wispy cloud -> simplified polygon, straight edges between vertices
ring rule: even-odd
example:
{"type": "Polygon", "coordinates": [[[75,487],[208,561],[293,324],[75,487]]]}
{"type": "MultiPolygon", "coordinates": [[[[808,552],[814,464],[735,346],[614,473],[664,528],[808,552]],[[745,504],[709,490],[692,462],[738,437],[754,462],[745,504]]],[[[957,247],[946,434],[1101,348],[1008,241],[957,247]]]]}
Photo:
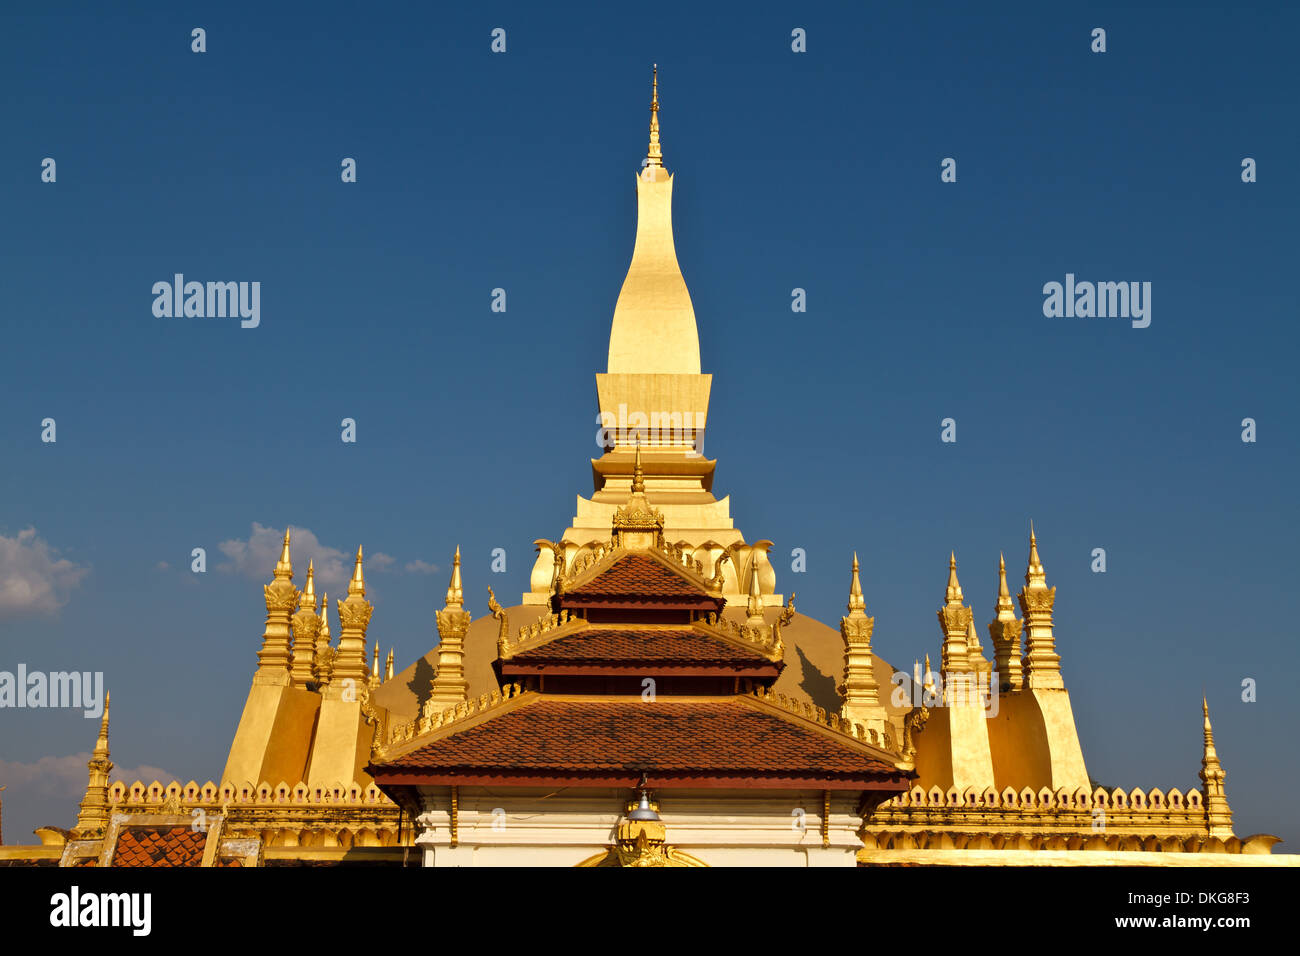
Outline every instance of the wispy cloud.
{"type": "Polygon", "coordinates": [[[432,574],[437,572],[441,568],[437,565],[418,559],[406,563],[405,570],[410,573],[427,574],[432,574]]]}
{"type": "MultiPolygon", "coordinates": [[[[13,791],[22,790],[30,794],[55,798],[80,797],[85,793],[88,776],[87,764],[91,755],[87,752],[63,756],[44,756],[33,762],[25,763],[0,760],[0,778],[7,786],[5,797],[12,797],[13,791]]],[[[157,780],[165,785],[179,778],[165,769],[148,765],[141,765],[133,768],[115,767],[110,776],[111,781],[134,782],[138,780],[148,783],[157,780]]]]}
{"type": "MultiPolygon", "coordinates": [[[[292,554],[296,580],[304,580],[308,559],[313,563],[317,591],[342,592],[351,576],[355,552],[325,545],[308,529],[290,525],[292,554]]],[[[218,548],[227,560],[217,566],[217,570],[241,575],[253,580],[265,581],[269,578],[280,556],[284,531],[253,522],[249,536],[244,539],[231,539],[219,543],[218,548]]],[[[364,565],[367,572],[384,572],[396,565],[396,558],[381,552],[365,553],[364,565]]]]}
{"type": "Polygon", "coordinates": [[[12,537],[0,536],[0,618],[52,613],[67,602],[70,593],[88,573],[90,569],[63,558],[40,537],[34,528],[29,527],[12,537]]]}

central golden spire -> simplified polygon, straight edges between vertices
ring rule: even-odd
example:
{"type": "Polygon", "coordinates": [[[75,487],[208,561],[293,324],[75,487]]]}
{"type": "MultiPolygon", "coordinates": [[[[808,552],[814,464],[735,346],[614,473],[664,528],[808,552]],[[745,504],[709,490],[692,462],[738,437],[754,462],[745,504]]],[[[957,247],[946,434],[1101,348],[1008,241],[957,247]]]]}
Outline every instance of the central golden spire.
{"type": "MultiPolygon", "coordinates": [[[[637,232],[631,263],[616,304],[609,349],[608,373],[614,374],[700,374],[699,340],[693,306],[676,257],[671,220],[672,177],[664,167],[658,129],[657,65],[653,75],[649,145],[645,162],[637,178],[638,213],[637,232]]],[[[628,402],[631,411],[690,411],[694,409],[652,408],[628,402]]]]}
{"type": "Polygon", "coordinates": [[[657,63],[653,69],[651,115],[649,131],[649,145],[646,160],[646,166],[662,167],[662,154],[660,142],[658,115],[659,107],[657,93],[657,63]]]}

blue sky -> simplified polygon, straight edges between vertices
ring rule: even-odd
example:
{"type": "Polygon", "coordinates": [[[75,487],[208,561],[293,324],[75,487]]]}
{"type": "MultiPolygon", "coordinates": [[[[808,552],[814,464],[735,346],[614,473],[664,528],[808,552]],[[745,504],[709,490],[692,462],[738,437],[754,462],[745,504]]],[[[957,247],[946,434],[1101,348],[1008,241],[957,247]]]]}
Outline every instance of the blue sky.
{"type": "MultiPolygon", "coordinates": [[[[1295,847],[1299,654],[1289,632],[1296,577],[1296,103],[1294,6],[1076,5],[1001,7],[749,3],[721,9],[672,2],[643,5],[441,7],[311,4],[270,14],[258,5],[154,5],[112,15],[91,4],[38,15],[0,14],[4,147],[0,152],[3,366],[0,375],[0,583],[0,670],[102,670],[113,693],[113,760],[201,781],[219,776],[254,668],[264,614],[257,528],[307,528],[319,563],[367,547],[375,635],[402,667],[431,646],[451,551],[461,545],[470,610],[484,614],[486,584],[515,601],[527,585],[534,538],[559,536],[589,485],[596,427],[595,383],[635,231],[634,175],[645,152],[650,63],[660,63],[664,163],[673,171],[677,250],[699,320],[703,368],[715,375],[706,448],[747,539],[773,539],[780,589],[832,626],[841,614],[856,548],[878,653],[899,666],[940,647],[937,620],[950,548],[979,623],[992,616],[999,551],[1022,576],[1031,517],[1057,598],[1057,644],[1091,776],[1110,786],[1194,787],[1200,759],[1200,692],[1208,693],[1238,835],[1271,831],[1295,847]],[[193,279],[261,282],[261,324],[153,317],[151,286],[180,272],[193,279]],[[1152,323],[1044,317],[1042,286],[1069,273],[1083,280],[1152,282],[1152,323]],[[806,548],[809,572],[795,576],[779,555],[806,548]],[[191,548],[207,548],[209,572],[188,572],[191,548]],[[507,549],[507,574],[488,574],[494,547],[507,549]],[[1089,52],[1092,28],[1107,29],[1107,53],[1089,52]],[[358,182],[340,182],[342,157],[357,159],[358,182]],[[358,421],[356,445],[339,441],[342,418],[358,421]],[[957,159],[957,183],[940,183],[942,158],[957,159]],[[193,27],[207,29],[207,53],[190,52],[193,27]],[[1258,161],[1258,183],[1241,182],[1242,158],[1258,161]],[[808,312],[791,313],[792,288],[807,290],[808,312]],[[944,417],[957,420],[957,443],[939,441],[944,417]],[[1107,573],[1089,571],[1095,547],[1107,549],[1107,573]],[[41,183],[42,158],[57,160],[57,182],[41,183]],[[39,441],[45,417],[57,420],[57,443],[39,441]],[[807,30],[807,53],[790,51],[793,28],[807,30]],[[1244,417],[1257,420],[1258,442],[1240,441],[1244,417]],[[507,312],[489,311],[495,287],[507,289],[507,312]],[[494,27],[506,29],[506,53],[489,51],[494,27]],[[1244,678],[1258,681],[1257,702],[1240,700],[1244,678]]],[[[9,843],[43,823],[72,824],[96,727],[74,711],[0,711],[0,759],[9,843]]]]}

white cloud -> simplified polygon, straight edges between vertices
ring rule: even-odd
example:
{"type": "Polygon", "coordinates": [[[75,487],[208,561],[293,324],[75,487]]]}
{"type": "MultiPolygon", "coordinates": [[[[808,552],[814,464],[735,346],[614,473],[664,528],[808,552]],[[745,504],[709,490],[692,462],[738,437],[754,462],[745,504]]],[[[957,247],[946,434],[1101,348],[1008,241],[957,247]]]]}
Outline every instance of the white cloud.
{"type": "MultiPolygon", "coordinates": [[[[292,557],[296,582],[300,587],[304,581],[308,560],[313,563],[317,595],[324,591],[342,594],[352,573],[356,552],[323,545],[311,530],[290,525],[292,557]]],[[[217,566],[217,570],[239,574],[255,581],[268,582],[281,555],[284,530],[264,526],[254,521],[248,539],[231,539],[218,543],[218,549],[228,560],[217,566]]],[[[396,563],[396,558],[382,552],[364,553],[364,568],[367,573],[390,571],[396,563]]]]}
{"type": "Polygon", "coordinates": [[[54,612],[68,600],[70,591],[80,583],[90,569],[62,558],[30,526],[13,537],[0,536],[0,618],[54,612]]]}
{"type": "Polygon", "coordinates": [[[438,565],[432,564],[419,559],[409,562],[405,566],[405,571],[412,573],[431,574],[436,573],[439,569],[438,565]]]}
{"type": "MultiPolygon", "coordinates": [[[[18,791],[53,798],[82,797],[86,789],[88,777],[87,763],[91,755],[87,752],[63,756],[44,756],[31,763],[0,761],[0,778],[7,786],[5,796],[11,798],[18,791]]],[[[165,785],[178,778],[167,770],[147,765],[131,768],[115,767],[110,776],[112,782],[123,781],[129,784],[139,780],[147,784],[157,780],[165,785]]]]}

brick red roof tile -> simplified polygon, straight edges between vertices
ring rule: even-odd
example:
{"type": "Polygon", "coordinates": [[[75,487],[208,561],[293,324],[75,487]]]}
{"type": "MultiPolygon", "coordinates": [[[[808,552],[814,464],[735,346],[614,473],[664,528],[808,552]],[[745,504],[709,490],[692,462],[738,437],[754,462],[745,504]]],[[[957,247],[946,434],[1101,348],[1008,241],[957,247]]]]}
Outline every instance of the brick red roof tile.
{"type": "Polygon", "coordinates": [[[633,553],[618,559],[599,575],[586,583],[563,594],[560,601],[578,604],[594,601],[605,603],[624,602],[635,604],[657,604],[687,602],[693,605],[711,600],[709,595],[693,583],[646,555],[633,553]]]}
{"type": "Polygon", "coordinates": [[[457,774],[465,776],[635,776],[644,771],[653,777],[759,778],[861,781],[896,778],[897,769],[833,734],[733,697],[706,701],[681,701],[662,698],[650,703],[637,698],[579,700],[539,695],[532,701],[370,769],[378,777],[398,773],[457,774]]]}
{"type": "Polygon", "coordinates": [[[117,867],[200,867],[207,838],[207,833],[195,831],[189,826],[154,827],[126,826],[119,833],[116,846],[111,862],[117,867]]]}
{"type": "Polygon", "coordinates": [[[608,664],[631,667],[643,664],[693,666],[748,664],[772,665],[770,661],[758,651],[737,646],[689,627],[671,628],[601,627],[597,626],[561,637],[535,648],[516,654],[509,659],[510,664],[558,663],[576,665],[608,664]]]}

